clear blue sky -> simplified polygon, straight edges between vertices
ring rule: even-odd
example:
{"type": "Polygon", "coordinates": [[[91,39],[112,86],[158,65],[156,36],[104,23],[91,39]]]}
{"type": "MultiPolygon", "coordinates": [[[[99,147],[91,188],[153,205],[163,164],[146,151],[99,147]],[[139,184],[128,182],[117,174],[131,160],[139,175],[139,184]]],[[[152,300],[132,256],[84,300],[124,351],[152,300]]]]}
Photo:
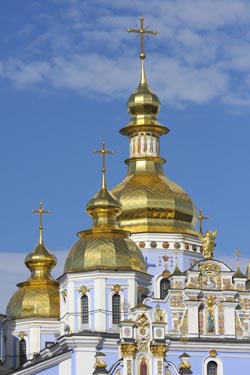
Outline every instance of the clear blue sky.
{"type": "MultiPolygon", "coordinates": [[[[249,258],[250,198],[249,190],[250,176],[250,2],[242,0],[180,0],[176,1],[158,0],[154,1],[68,0],[1,0],[0,7],[0,109],[1,126],[0,149],[1,186],[0,203],[0,251],[2,255],[1,276],[5,278],[6,264],[16,259],[15,279],[8,270],[8,283],[15,283],[26,278],[20,273],[26,270],[21,259],[34,248],[38,240],[38,218],[30,212],[38,207],[40,199],[52,213],[44,218],[44,236],[47,247],[54,252],[64,254],[76,240],[76,232],[89,227],[91,222],[85,211],[86,202],[99,190],[101,165],[100,158],[91,152],[105,140],[109,149],[115,150],[115,154],[107,159],[108,187],[113,187],[127,174],[124,161],[128,156],[128,139],[118,132],[128,121],[126,102],[131,92],[138,86],[140,68],[139,53],[139,39],[125,31],[139,24],[139,18],[143,13],[146,25],[160,32],[146,41],[146,69],[149,85],[160,98],[162,105],[159,120],[172,130],[161,141],[161,155],[168,160],[165,170],[167,176],[182,186],[189,194],[198,208],[203,207],[203,212],[211,218],[205,225],[205,229],[218,229],[216,256],[233,255],[238,247],[245,258],[249,258]]],[[[62,268],[55,271],[58,276],[62,268]]]]}

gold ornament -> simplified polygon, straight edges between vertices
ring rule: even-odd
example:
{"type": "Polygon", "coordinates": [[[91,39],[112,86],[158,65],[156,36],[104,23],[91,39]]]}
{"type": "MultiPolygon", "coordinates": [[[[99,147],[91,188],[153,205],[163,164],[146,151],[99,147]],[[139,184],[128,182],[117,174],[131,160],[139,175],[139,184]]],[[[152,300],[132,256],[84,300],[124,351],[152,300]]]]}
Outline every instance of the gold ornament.
{"type": "Polygon", "coordinates": [[[86,293],[90,290],[85,286],[83,285],[79,288],[78,289],[79,293],[83,294],[81,295],[86,295],[86,293]]]}
{"type": "Polygon", "coordinates": [[[97,368],[106,368],[107,365],[105,361],[103,360],[100,360],[96,361],[96,362],[94,366],[95,370],[97,368]]]}
{"type": "Polygon", "coordinates": [[[123,291],[123,289],[122,289],[120,284],[114,284],[112,289],[110,290],[113,291],[117,294],[119,294],[120,291],[123,291]]]}
{"type": "Polygon", "coordinates": [[[20,331],[18,334],[18,336],[21,342],[21,340],[24,340],[24,337],[28,335],[23,331],[20,331]]]}
{"type": "Polygon", "coordinates": [[[136,353],[137,353],[138,349],[136,344],[121,344],[121,356],[124,357],[135,357],[136,353]]]}
{"type": "Polygon", "coordinates": [[[215,297],[211,295],[207,295],[209,296],[206,296],[206,302],[208,307],[210,307],[214,306],[215,302],[215,297]]]}
{"type": "Polygon", "coordinates": [[[141,315],[140,315],[137,321],[137,325],[143,327],[148,327],[149,325],[148,319],[144,313],[141,315]]]}
{"type": "Polygon", "coordinates": [[[157,357],[164,358],[168,349],[167,345],[160,345],[154,344],[150,346],[150,349],[153,357],[157,357]]]}
{"type": "Polygon", "coordinates": [[[217,355],[217,351],[215,349],[211,349],[209,352],[210,357],[211,357],[215,358],[217,355]]]}
{"type": "Polygon", "coordinates": [[[164,278],[168,278],[170,276],[170,272],[166,269],[162,272],[162,277],[164,278]]]}
{"type": "Polygon", "coordinates": [[[218,232],[216,229],[213,233],[211,230],[205,232],[205,236],[204,237],[201,233],[197,232],[197,234],[202,244],[203,248],[203,256],[207,259],[211,259],[213,258],[214,250],[216,245],[214,241],[218,233],[218,232]]]}
{"type": "Polygon", "coordinates": [[[190,369],[191,368],[191,364],[190,363],[186,361],[182,361],[179,365],[180,366],[178,366],[180,370],[183,369],[190,369]]]}

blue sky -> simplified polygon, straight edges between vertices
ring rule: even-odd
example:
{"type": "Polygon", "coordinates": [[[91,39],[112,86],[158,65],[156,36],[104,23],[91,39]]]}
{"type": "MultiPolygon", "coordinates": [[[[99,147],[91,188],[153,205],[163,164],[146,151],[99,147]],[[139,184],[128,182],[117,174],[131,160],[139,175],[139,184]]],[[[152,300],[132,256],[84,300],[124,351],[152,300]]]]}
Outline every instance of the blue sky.
{"type": "Polygon", "coordinates": [[[205,229],[218,229],[216,256],[233,256],[238,247],[244,259],[249,258],[250,197],[249,193],[250,165],[249,141],[250,137],[250,2],[241,0],[181,0],[177,1],[157,0],[153,1],[69,0],[34,1],[2,0],[0,6],[0,114],[1,122],[0,155],[1,180],[0,211],[1,292],[3,306],[17,282],[24,280],[29,274],[23,263],[24,256],[34,248],[38,240],[38,217],[30,213],[42,200],[51,213],[44,218],[44,237],[47,247],[59,257],[59,266],[54,274],[58,276],[62,271],[63,259],[67,251],[77,238],[75,233],[89,227],[91,222],[85,211],[86,203],[100,187],[101,158],[91,153],[105,140],[109,149],[115,150],[115,155],[107,158],[107,180],[110,188],[120,182],[127,172],[123,162],[128,156],[128,139],[118,132],[128,121],[126,102],[131,92],[138,86],[140,68],[139,53],[139,39],[125,31],[139,24],[139,18],[143,13],[146,25],[160,32],[146,40],[146,69],[149,85],[158,95],[162,103],[159,119],[171,130],[161,141],[161,155],[167,159],[165,170],[167,176],[182,186],[189,194],[198,208],[203,207],[203,212],[211,218],[205,225],[205,229]],[[5,264],[13,264],[10,271],[5,264]]]}

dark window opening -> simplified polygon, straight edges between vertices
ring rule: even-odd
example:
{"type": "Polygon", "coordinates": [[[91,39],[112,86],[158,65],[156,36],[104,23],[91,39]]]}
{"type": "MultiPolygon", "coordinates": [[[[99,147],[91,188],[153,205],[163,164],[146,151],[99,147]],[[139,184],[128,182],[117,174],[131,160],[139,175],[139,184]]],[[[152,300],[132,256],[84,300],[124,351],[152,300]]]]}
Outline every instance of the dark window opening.
{"type": "Polygon", "coordinates": [[[20,366],[24,366],[22,365],[27,361],[26,354],[26,342],[23,338],[21,341],[20,339],[20,366]]]}
{"type": "Polygon", "coordinates": [[[88,297],[87,295],[83,295],[81,298],[81,320],[82,324],[88,324],[89,320],[89,312],[88,301],[88,297]]]}
{"type": "Polygon", "coordinates": [[[207,375],[217,375],[217,363],[214,361],[210,361],[207,365],[207,375]]]}
{"type": "Polygon", "coordinates": [[[167,296],[170,288],[170,281],[167,279],[165,278],[160,281],[160,298],[163,299],[167,296]]]}
{"type": "Polygon", "coordinates": [[[120,296],[118,294],[114,294],[112,298],[112,323],[115,324],[119,324],[121,319],[121,315],[120,300],[120,296]]]}

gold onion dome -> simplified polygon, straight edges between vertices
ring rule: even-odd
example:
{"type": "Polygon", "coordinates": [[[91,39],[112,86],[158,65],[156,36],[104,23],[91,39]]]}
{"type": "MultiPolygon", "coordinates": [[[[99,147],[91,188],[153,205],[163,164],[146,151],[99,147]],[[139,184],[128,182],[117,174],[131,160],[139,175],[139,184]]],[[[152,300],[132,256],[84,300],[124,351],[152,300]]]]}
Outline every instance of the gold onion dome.
{"type": "MultiPolygon", "coordinates": [[[[59,284],[51,275],[51,269],[55,267],[57,261],[55,256],[48,251],[43,242],[42,237],[42,226],[40,221],[40,239],[38,244],[31,253],[26,256],[25,263],[31,272],[30,278],[23,282],[16,284],[19,288],[11,298],[7,306],[6,314],[9,319],[23,319],[31,317],[38,318],[59,318],[60,314],[59,309],[59,289],[58,291],[59,284]]],[[[40,219],[42,214],[49,212],[42,209],[42,205],[40,203],[40,209],[32,212],[36,212],[40,214],[40,219]]]]}
{"type": "MultiPolygon", "coordinates": [[[[166,160],[160,157],[160,136],[166,134],[169,130],[158,122],[157,116],[160,109],[160,102],[158,98],[150,89],[147,83],[144,65],[145,54],[143,48],[140,55],[141,61],[141,76],[139,85],[137,89],[130,97],[128,101],[128,111],[130,115],[130,122],[120,130],[120,134],[129,136],[130,154],[130,158],[124,162],[128,165],[128,172],[126,177],[121,183],[111,190],[114,195],[121,203],[123,208],[121,214],[116,218],[122,227],[132,233],[151,232],[161,232],[188,233],[196,235],[195,226],[197,220],[196,209],[191,199],[183,189],[164,175],[163,166],[166,160]]],[[[146,33],[157,34],[144,29],[142,16],[140,30],[127,30],[141,33],[141,37],[146,33]]]]}
{"type": "MultiPolygon", "coordinates": [[[[89,201],[86,207],[88,214],[92,216],[93,223],[91,228],[78,233],[79,239],[73,246],[69,252],[66,259],[64,269],[64,273],[73,272],[78,272],[92,270],[130,270],[146,272],[146,265],[143,257],[138,247],[129,237],[129,233],[119,227],[115,220],[117,216],[121,212],[122,208],[120,203],[108,190],[106,186],[105,167],[102,170],[102,182],[101,187],[97,194],[89,201]]],[[[107,152],[104,141],[101,152],[104,157],[107,152]]]]}

